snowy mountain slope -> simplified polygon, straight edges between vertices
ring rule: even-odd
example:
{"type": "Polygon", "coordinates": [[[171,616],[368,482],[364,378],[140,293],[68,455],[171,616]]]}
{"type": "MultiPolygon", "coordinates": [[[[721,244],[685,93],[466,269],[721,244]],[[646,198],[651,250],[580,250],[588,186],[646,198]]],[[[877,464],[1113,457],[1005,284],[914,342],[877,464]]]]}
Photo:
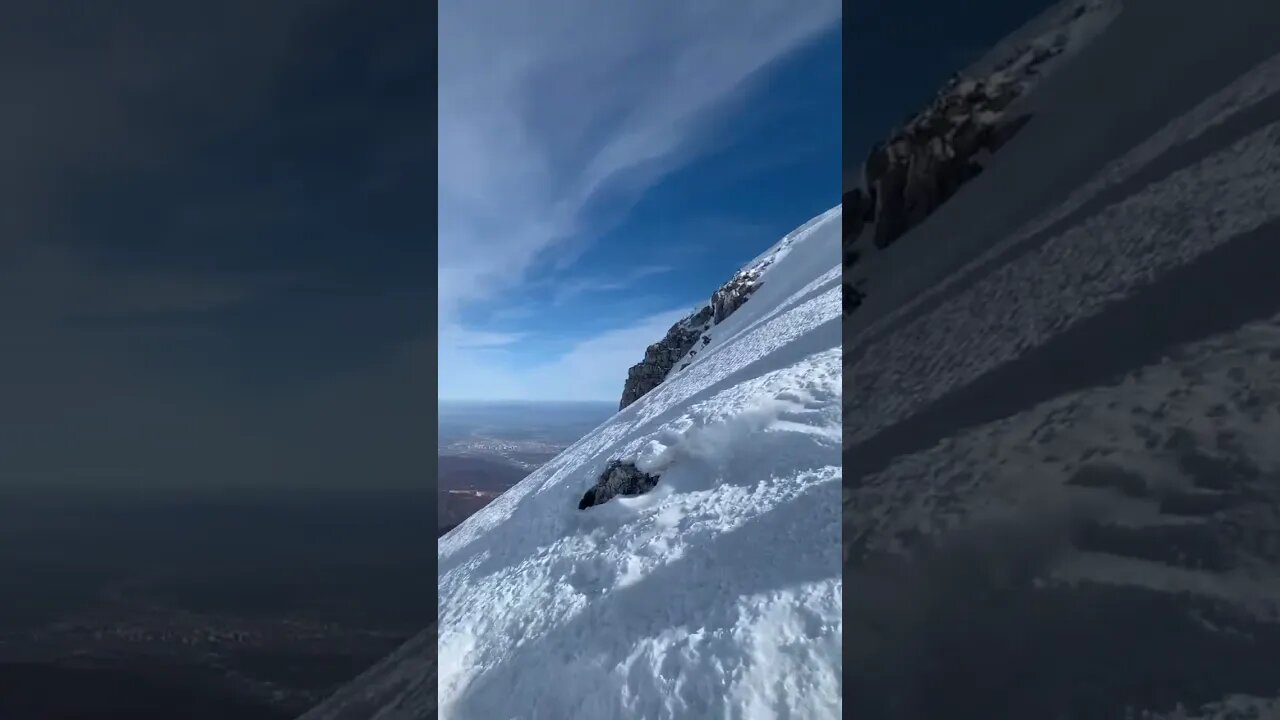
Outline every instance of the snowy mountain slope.
{"type": "MultiPolygon", "coordinates": [[[[711,329],[712,339],[689,364],[439,540],[439,717],[453,720],[663,718],[840,718],[841,594],[839,545],[840,423],[840,208],[835,208],[799,228],[758,259],[760,285],[749,301],[711,329]],[[652,491],[578,511],[578,501],[612,459],[624,459],[661,479],[652,491]]],[[[426,718],[407,698],[433,687],[437,677],[424,675],[421,638],[305,718],[311,720],[352,717],[426,718]]]]}
{"type": "Polygon", "coordinates": [[[1032,119],[971,183],[869,265],[867,301],[845,321],[844,538],[849,643],[845,657],[845,709],[860,718],[1127,717],[1274,717],[1280,699],[1280,516],[1280,282],[1280,4],[1241,0],[1230,7],[1194,0],[1128,0],[1103,31],[1062,64],[1026,100],[1032,119]]]}
{"type": "Polygon", "coordinates": [[[743,267],[727,285],[742,284],[753,288],[749,297],[755,311],[739,314],[736,310],[721,322],[704,330],[705,344],[700,343],[682,357],[673,369],[673,374],[683,371],[698,361],[698,353],[704,359],[714,354],[718,348],[728,344],[745,330],[752,329],[792,308],[798,299],[809,299],[818,289],[825,289],[841,275],[840,267],[832,263],[833,259],[814,252],[807,253],[792,259],[784,271],[789,278],[809,278],[808,283],[798,289],[780,278],[770,276],[771,269],[790,255],[795,244],[800,240],[807,240],[817,226],[840,226],[840,209],[836,208],[809,221],[743,267]]]}
{"type": "Polygon", "coordinates": [[[1028,106],[1038,87],[1105,30],[1119,13],[1120,0],[1093,0],[1083,3],[1058,3],[1021,28],[962,73],[954,75],[927,106],[873,147],[858,171],[850,175],[843,192],[846,220],[844,228],[845,300],[846,314],[856,311],[865,299],[869,281],[876,272],[876,258],[905,234],[921,224],[984,171],[992,156],[999,153],[1035,116],[1028,106]]]}
{"type": "MultiPolygon", "coordinates": [[[[1024,128],[986,162],[982,173],[964,185],[955,198],[937,208],[923,223],[896,241],[889,252],[876,253],[873,266],[864,268],[867,297],[863,308],[849,318],[850,337],[861,338],[870,324],[885,325],[883,318],[930,288],[960,273],[965,266],[983,267],[976,259],[998,242],[1028,229],[1036,219],[1049,216],[1069,196],[1096,181],[1127,152],[1145,157],[1149,172],[1168,173],[1168,163],[1177,161],[1178,132],[1166,133],[1161,141],[1152,141],[1167,126],[1220,92],[1242,103],[1262,88],[1226,88],[1239,80],[1245,83],[1267,82],[1259,72],[1250,81],[1241,78],[1272,56],[1273,4],[1259,0],[1232,2],[1230,13],[1209,11],[1203,0],[1173,0],[1169,3],[1142,1],[1124,3],[1117,17],[1039,83],[1018,108],[1031,116],[1024,128]],[[1149,141],[1154,143],[1139,154],[1136,148],[1149,141]],[[1165,163],[1149,164],[1153,153],[1165,163]]],[[[1095,202],[1109,203],[1131,183],[1145,180],[1132,178],[1111,185],[1107,193],[1093,196],[1095,202]]],[[[1267,105],[1249,104],[1257,112],[1266,111],[1267,105]]],[[[880,328],[876,338],[891,328],[880,328]]]]}
{"type": "Polygon", "coordinates": [[[436,686],[437,660],[433,644],[437,638],[436,626],[432,625],[405,643],[393,653],[363,673],[320,705],[303,715],[299,720],[389,720],[401,718],[436,718],[437,697],[436,686]]]}
{"type": "MultiPolygon", "coordinates": [[[[675,323],[661,340],[647,347],[642,361],[629,368],[620,403],[621,410],[665,381],[670,376],[686,369],[700,352],[706,352],[712,344],[727,336],[724,331],[711,332],[751,299],[763,283],[765,273],[774,263],[787,255],[794,240],[803,236],[809,226],[824,221],[825,214],[812,220],[791,233],[781,241],[745,265],[711,295],[709,302],[675,323]]],[[[827,272],[838,272],[834,268],[827,272]]]]}
{"type": "MultiPolygon", "coordinates": [[[[1035,44],[1047,45],[1056,44],[1058,35],[1065,36],[1063,59],[1071,56],[1107,27],[1123,8],[1123,0],[1058,0],[997,43],[977,60],[961,71],[961,75],[969,77],[985,76],[1011,64],[1011,60],[1022,56],[1022,50],[1035,44]]],[[[1045,70],[1053,71],[1052,65],[1045,70]]]]}

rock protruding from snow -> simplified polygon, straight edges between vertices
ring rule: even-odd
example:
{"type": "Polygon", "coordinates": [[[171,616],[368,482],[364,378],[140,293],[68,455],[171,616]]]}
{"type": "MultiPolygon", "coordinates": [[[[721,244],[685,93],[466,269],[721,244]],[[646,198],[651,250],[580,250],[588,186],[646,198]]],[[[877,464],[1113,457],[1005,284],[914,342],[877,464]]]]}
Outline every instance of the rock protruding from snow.
{"type": "Polygon", "coordinates": [[[662,340],[648,346],[643,360],[629,369],[619,408],[623,409],[659,385],[688,351],[693,348],[713,319],[713,310],[711,306],[705,306],[672,326],[662,340]]]}
{"type": "Polygon", "coordinates": [[[615,459],[610,462],[594,486],[587,490],[579,504],[579,511],[605,503],[616,496],[632,496],[646,493],[655,487],[658,481],[658,476],[645,473],[639,470],[634,463],[615,459]]]}
{"type": "Polygon", "coordinates": [[[966,183],[981,172],[981,155],[996,151],[1022,127],[1028,116],[1012,116],[1006,111],[1025,90],[1043,63],[1061,52],[1062,45],[1034,45],[1023,50],[1016,63],[985,78],[953,78],[928,108],[871,150],[863,165],[863,187],[856,187],[846,193],[845,238],[859,238],[864,227],[870,226],[872,243],[878,248],[885,248],[922,221],[966,183]]]}
{"type": "MultiPolygon", "coordinates": [[[[930,105],[870,150],[858,179],[844,194],[843,261],[848,269],[873,252],[885,249],[922,222],[957,193],[962,186],[982,173],[985,161],[1022,129],[1031,118],[1014,105],[1043,78],[1051,62],[1072,48],[1074,26],[1092,14],[1110,10],[1108,4],[1079,5],[1062,23],[1053,27],[1030,41],[1014,47],[991,67],[982,70],[980,76],[953,75],[930,105]]],[[[859,307],[865,294],[860,288],[855,273],[848,273],[846,315],[859,307]]]]}
{"type": "Polygon", "coordinates": [[[840,441],[841,437],[840,208],[836,207],[803,224],[747,265],[764,269],[750,301],[704,336],[687,371],[672,373],[644,398],[618,413],[472,516],[438,542],[439,637],[434,648],[416,640],[344,689],[306,720],[388,720],[521,718],[525,720],[682,720],[686,718],[795,718],[835,720],[841,716],[840,441]],[[615,459],[606,475],[639,490],[637,471],[659,479],[649,492],[584,511],[573,507],[615,459]]]}
{"type": "Polygon", "coordinates": [[[712,295],[711,304],[713,311],[713,323],[718,324],[739,308],[758,287],[760,268],[750,268],[737,274],[720,288],[712,295]]]}
{"type": "Polygon", "coordinates": [[[1089,52],[1074,63],[1054,63],[1059,81],[1038,86],[1032,127],[992,160],[991,171],[882,258],[862,258],[855,270],[873,273],[877,317],[846,335],[844,587],[843,712],[854,717],[1052,717],[1196,719],[1280,718],[1280,635],[1280,453],[1264,438],[1280,436],[1280,296],[1263,267],[1273,267],[1280,181],[1280,5],[1268,0],[1233,3],[1231,15],[1198,0],[1133,0],[1089,52]],[[1203,68],[1195,83],[1148,84],[1149,68],[1203,68]],[[929,257],[937,240],[950,242],[944,263],[929,257]],[[1009,217],[986,223],[1011,201],[1021,206],[1009,217]],[[1202,312],[1204,307],[1231,307],[1231,315],[1202,312]]]}
{"type": "MultiPolygon", "coordinates": [[[[625,408],[656,387],[666,379],[682,358],[695,355],[699,339],[704,347],[711,339],[704,334],[711,326],[720,324],[743,305],[762,284],[762,276],[775,262],[779,247],[759,258],[739,271],[712,294],[709,304],[673,325],[661,341],[647,347],[644,360],[629,369],[619,409],[625,408]]],[[[687,360],[677,369],[682,370],[688,367],[691,361],[687,360]]]]}

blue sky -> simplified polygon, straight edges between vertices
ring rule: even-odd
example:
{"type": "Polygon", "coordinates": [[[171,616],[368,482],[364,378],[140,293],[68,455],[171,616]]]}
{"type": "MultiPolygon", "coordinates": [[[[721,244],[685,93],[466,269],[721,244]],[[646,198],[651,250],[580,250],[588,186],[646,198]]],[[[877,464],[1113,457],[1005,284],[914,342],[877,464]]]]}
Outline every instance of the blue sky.
{"type": "MultiPolygon", "coordinates": [[[[432,6],[419,0],[227,0],[214,4],[141,3],[125,14],[109,3],[17,3],[0,26],[0,82],[15,113],[0,114],[0,136],[8,140],[0,176],[0,484],[137,484],[162,486],[416,484],[423,476],[422,438],[430,436],[434,413],[432,356],[439,355],[446,396],[617,400],[626,369],[684,311],[781,234],[838,202],[840,89],[839,6],[830,0],[602,3],[586,0],[449,0],[439,36],[432,6]],[[440,225],[432,214],[436,179],[442,183],[440,225]]],[[[956,62],[1044,4],[1009,0],[942,3],[920,18],[889,0],[867,0],[854,6],[870,24],[843,49],[851,83],[844,119],[862,147],[932,91],[956,62]]]]}
{"type": "Polygon", "coordinates": [[[511,4],[490,0],[441,6],[440,48],[439,393],[442,399],[617,400],[628,368],[677,319],[701,303],[738,268],[796,226],[839,202],[841,155],[840,4],[831,0],[798,3],[776,0],[697,4],[672,1],[626,4],[562,0],[511,10],[511,4]]]}

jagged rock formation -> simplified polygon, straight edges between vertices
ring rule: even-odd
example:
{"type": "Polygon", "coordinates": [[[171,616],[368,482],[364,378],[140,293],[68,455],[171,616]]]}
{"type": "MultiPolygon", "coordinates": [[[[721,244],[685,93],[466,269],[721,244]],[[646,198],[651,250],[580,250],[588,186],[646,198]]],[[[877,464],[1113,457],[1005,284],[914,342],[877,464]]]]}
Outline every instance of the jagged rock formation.
{"type": "Polygon", "coordinates": [[[578,505],[580,511],[606,502],[616,496],[632,496],[646,493],[655,486],[659,478],[655,475],[649,475],[639,470],[634,463],[615,459],[610,462],[599,478],[595,485],[586,491],[578,505]]]}
{"type": "Polygon", "coordinates": [[[845,232],[849,237],[858,237],[864,226],[871,225],[872,240],[877,248],[886,247],[911,228],[917,225],[957,191],[960,186],[982,172],[978,157],[985,152],[994,152],[1022,126],[1027,116],[1009,120],[1002,113],[1020,93],[1020,85],[1006,76],[998,75],[987,79],[954,81],[933,105],[883,144],[874,147],[864,164],[864,182],[867,189],[855,188],[844,197],[847,204],[845,232]]]}
{"type": "MultiPolygon", "coordinates": [[[[761,285],[761,275],[773,262],[773,257],[768,257],[741,270],[713,293],[709,303],[672,326],[662,340],[649,346],[646,350],[644,360],[629,369],[619,409],[625,408],[663,382],[682,358],[696,354],[696,348],[710,343],[710,337],[704,334],[711,326],[719,324],[744,304],[761,285]]],[[[684,362],[677,370],[683,370],[690,362],[684,362]]]]}
{"type": "MultiPolygon", "coordinates": [[[[988,72],[975,78],[954,74],[930,105],[870,150],[856,183],[844,192],[843,266],[851,268],[870,253],[884,249],[925,220],[964,185],[982,172],[984,162],[1021,130],[1032,117],[1016,108],[1016,101],[1033,88],[1046,69],[1046,65],[1069,49],[1069,27],[1101,5],[1080,5],[1063,25],[1015,48],[988,72]]],[[[860,306],[865,294],[855,273],[850,273],[845,306],[846,315],[860,306]]]]}
{"type": "Polygon", "coordinates": [[[740,307],[758,287],[760,268],[750,268],[739,273],[726,283],[713,294],[711,300],[711,307],[713,311],[713,323],[718,324],[740,307]]]}
{"type": "Polygon", "coordinates": [[[625,408],[661,383],[685,354],[694,347],[712,321],[713,311],[712,306],[705,306],[673,325],[663,339],[646,347],[644,360],[629,369],[619,409],[625,408]]]}
{"type": "Polygon", "coordinates": [[[1034,120],[992,160],[985,176],[957,193],[940,216],[913,230],[882,258],[866,227],[856,269],[872,279],[876,317],[847,318],[844,361],[844,713],[861,718],[1274,718],[1280,702],[1280,510],[1280,454],[1268,439],[1280,434],[1280,295],[1274,282],[1280,214],[1280,6],[1268,0],[1240,0],[1229,13],[1203,0],[1129,0],[1075,60],[1054,61],[1055,82],[1036,89],[1034,120]],[[1150,68],[1196,68],[1197,82],[1150,83],[1150,68]]]}

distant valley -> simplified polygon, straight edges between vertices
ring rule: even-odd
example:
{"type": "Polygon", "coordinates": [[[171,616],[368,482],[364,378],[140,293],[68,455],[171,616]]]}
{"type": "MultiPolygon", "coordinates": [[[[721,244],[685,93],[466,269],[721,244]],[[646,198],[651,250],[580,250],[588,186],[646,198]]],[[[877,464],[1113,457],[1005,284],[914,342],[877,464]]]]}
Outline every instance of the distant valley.
{"type": "Polygon", "coordinates": [[[438,534],[442,535],[465,520],[612,415],[616,409],[615,403],[441,403],[439,416],[437,506],[438,534]]]}
{"type": "Polygon", "coordinates": [[[513,486],[527,475],[528,471],[503,460],[478,457],[441,454],[438,458],[439,484],[438,497],[438,526],[441,533],[455,526],[482,508],[507,489],[513,486]]]}

